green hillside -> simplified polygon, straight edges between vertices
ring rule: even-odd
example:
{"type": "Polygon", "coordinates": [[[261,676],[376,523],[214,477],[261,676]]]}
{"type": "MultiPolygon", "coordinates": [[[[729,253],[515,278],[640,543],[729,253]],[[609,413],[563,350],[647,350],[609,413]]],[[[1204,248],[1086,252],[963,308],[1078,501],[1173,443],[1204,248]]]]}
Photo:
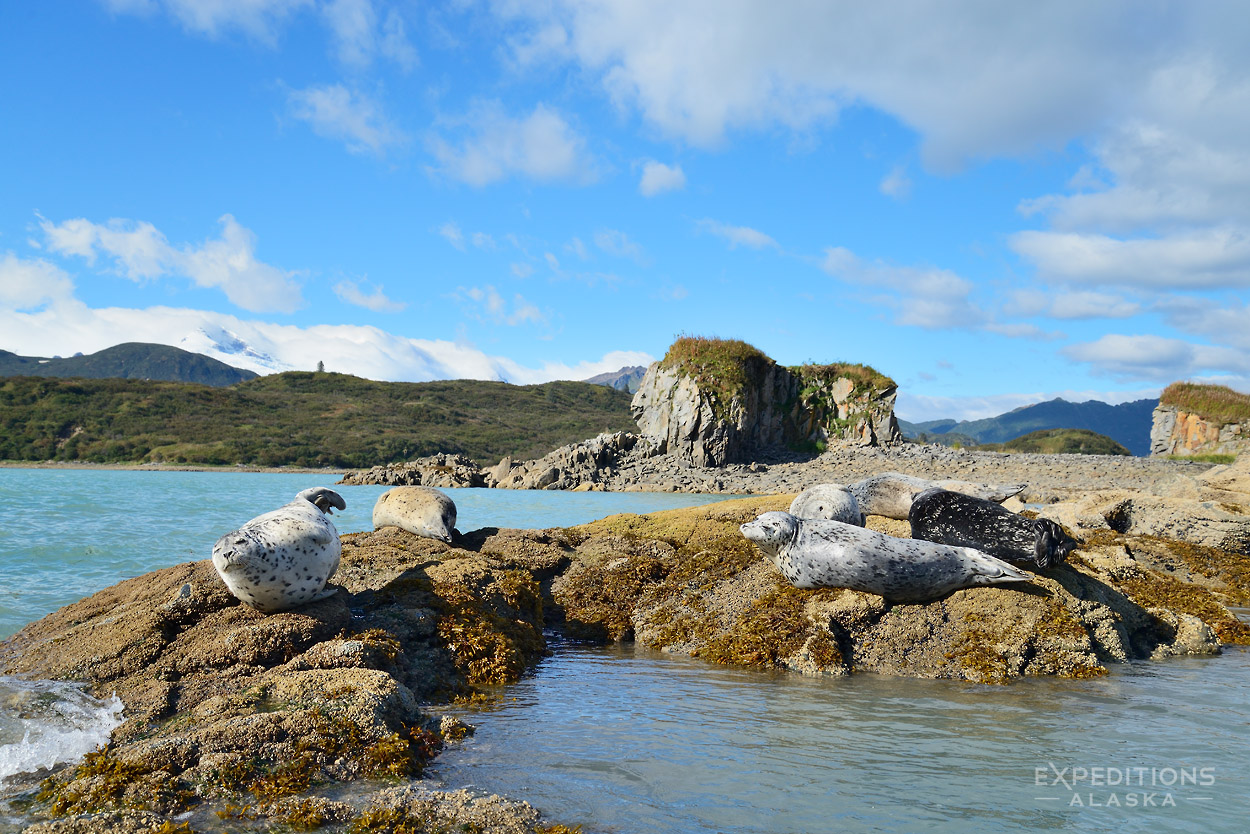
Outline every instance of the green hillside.
{"type": "Polygon", "coordinates": [[[291,372],[257,378],[228,388],[178,383],[115,379],[57,379],[29,377],[0,378],[0,459],[24,461],[164,462],[217,465],[243,464],[360,468],[442,452],[460,452],[483,464],[492,464],[505,455],[528,459],[605,431],[637,430],[629,412],[630,393],[580,382],[555,382],[531,386],[467,380],[414,383],[375,382],[343,374],[291,372]]]}
{"type": "Polygon", "coordinates": [[[1111,438],[1088,430],[1080,429],[1047,429],[1033,432],[1002,444],[987,444],[978,448],[985,450],[998,450],[1010,452],[1049,454],[1120,455],[1127,456],[1132,454],[1129,450],[1111,438]]]}
{"type": "Polygon", "coordinates": [[[255,372],[236,368],[212,358],[170,346],[146,343],[124,343],[91,354],[64,358],[25,357],[0,349],[0,377],[21,376],[140,379],[197,383],[212,386],[227,386],[257,377],[255,372]]]}

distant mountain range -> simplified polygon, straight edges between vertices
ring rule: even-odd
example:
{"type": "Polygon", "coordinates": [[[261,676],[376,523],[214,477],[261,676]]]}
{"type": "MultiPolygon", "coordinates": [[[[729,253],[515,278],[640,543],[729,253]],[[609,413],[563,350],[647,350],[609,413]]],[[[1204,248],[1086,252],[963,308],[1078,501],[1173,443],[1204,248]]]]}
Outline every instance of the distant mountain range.
{"type": "Polygon", "coordinates": [[[1086,429],[1114,439],[1137,456],[1148,456],[1150,449],[1150,433],[1153,412],[1158,403],[1158,399],[1144,399],[1114,406],[1093,400],[1077,404],[1057,398],[1049,401],[1019,408],[995,417],[972,421],[938,420],[915,423],[899,420],[900,429],[908,438],[944,442],[1003,443],[1041,429],[1086,429]]]}
{"type": "Polygon", "coordinates": [[[636,392],[641,381],[647,369],[642,366],[627,366],[616,371],[597,375],[582,381],[593,384],[605,385],[618,390],[627,391],[631,393],[636,392]]]}
{"type": "Polygon", "coordinates": [[[11,352],[0,350],[0,377],[20,376],[143,379],[159,381],[196,383],[216,387],[224,387],[258,377],[255,372],[237,368],[212,358],[170,346],[146,343],[124,343],[87,355],[77,355],[70,358],[21,356],[11,352]]]}

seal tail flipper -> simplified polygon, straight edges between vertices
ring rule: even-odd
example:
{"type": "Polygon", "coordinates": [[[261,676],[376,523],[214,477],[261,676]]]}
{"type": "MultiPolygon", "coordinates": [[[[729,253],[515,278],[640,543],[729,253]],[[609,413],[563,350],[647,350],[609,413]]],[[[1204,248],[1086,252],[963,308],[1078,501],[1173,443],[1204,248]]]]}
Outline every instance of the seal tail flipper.
{"type": "Polygon", "coordinates": [[[973,584],[982,585],[1000,584],[1032,581],[1030,575],[1004,561],[973,548],[963,548],[972,566],[973,574],[970,580],[973,584]]]}
{"type": "Polygon", "coordinates": [[[1035,536],[1035,559],[1039,567],[1045,568],[1064,562],[1067,556],[1076,546],[1077,542],[1073,539],[1056,523],[1048,519],[1036,519],[1034,523],[1035,536]]]}

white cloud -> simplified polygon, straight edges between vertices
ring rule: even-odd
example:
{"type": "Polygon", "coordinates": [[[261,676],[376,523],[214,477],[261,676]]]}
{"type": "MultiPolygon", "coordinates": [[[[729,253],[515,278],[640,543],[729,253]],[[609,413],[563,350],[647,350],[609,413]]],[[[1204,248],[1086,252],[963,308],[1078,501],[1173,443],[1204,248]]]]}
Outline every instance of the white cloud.
{"type": "Polygon", "coordinates": [[[730,248],[734,249],[741,245],[749,248],[760,249],[766,247],[778,247],[777,243],[771,236],[750,227],[729,225],[710,219],[697,220],[697,226],[701,230],[722,238],[729,242],[730,248]]]}
{"type": "Polygon", "coordinates": [[[880,193],[898,200],[906,200],[911,194],[912,182],[903,166],[899,165],[894,167],[886,176],[879,185],[880,193]]]}
{"type": "Polygon", "coordinates": [[[523,279],[530,277],[534,273],[534,268],[530,264],[522,262],[512,262],[510,265],[510,270],[513,275],[518,278],[523,279]]]}
{"type": "Polygon", "coordinates": [[[639,192],[644,196],[651,197],[667,191],[683,190],[686,185],[686,177],[680,165],[671,166],[652,160],[647,160],[643,165],[643,169],[639,185],[639,192]]]}
{"type": "Polygon", "coordinates": [[[1060,351],[1071,360],[1091,364],[1095,373],[1128,379],[1137,379],[1167,382],[1213,373],[1229,373],[1242,376],[1250,374],[1250,355],[1243,351],[1225,347],[1202,345],[1154,335],[1133,335],[1107,334],[1092,342],[1074,344],[1060,351]]]}
{"type": "Polygon", "coordinates": [[[489,250],[493,250],[497,248],[497,244],[492,236],[486,233],[480,232],[475,232],[471,237],[472,244],[478,249],[489,250]]]}
{"type": "Polygon", "coordinates": [[[366,293],[361,287],[359,282],[352,280],[344,280],[337,283],[333,288],[336,295],[348,303],[377,312],[390,313],[399,312],[406,308],[408,304],[394,301],[386,296],[382,286],[378,285],[370,292],[366,293]]]}
{"type": "Polygon", "coordinates": [[[593,235],[594,244],[602,251],[616,257],[628,258],[640,263],[645,263],[646,259],[645,254],[641,246],[630,238],[627,234],[619,230],[611,229],[599,229],[593,235]]]}
{"type": "Polygon", "coordinates": [[[569,252],[575,255],[582,261],[588,260],[589,253],[584,244],[578,237],[573,237],[564,247],[565,251],[569,252]]]}
{"type": "Polygon", "coordinates": [[[405,143],[408,138],[390,122],[377,102],[365,95],[353,92],[339,84],[288,91],[288,103],[293,116],[308,123],[317,134],[325,138],[343,142],[351,153],[369,152],[381,156],[388,148],[405,143]]]}
{"type": "Polygon", "coordinates": [[[73,293],[73,283],[63,270],[43,259],[27,260],[19,258],[12,252],[6,252],[0,259],[0,309],[29,310],[70,298],[73,293]]]}
{"type": "MultiPolygon", "coordinates": [[[[74,299],[53,309],[29,314],[0,307],[0,332],[6,334],[5,348],[24,355],[71,355],[76,352],[90,353],[127,341],[142,341],[177,346],[264,374],[291,369],[312,370],[322,360],[328,369],[377,380],[424,381],[439,379],[488,379],[531,385],[556,379],[580,380],[629,365],[648,365],[653,359],[646,353],[613,351],[596,360],[585,360],[572,364],[550,361],[531,368],[508,358],[488,355],[471,344],[404,337],[369,326],[339,325],[297,326],[242,319],[227,314],[182,308],[156,307],[144,309],[114,308],[92,309],[74,299]]],[[[523,305],[513,313],[525,316],[533,314],[523,305]]]]}
{"type": "Polygon", "coordinates": [[[436,230],[438,234],[448,241],[453,247],[461,251],[466,251],[463,233],[456,223],[449,221],[440,226],[436,230]]]}
{"type": "Polygon", "coordinates": [[[245,310],[291,312],[303,305],[300,287],[293,279],[294,273],[281,270],[258,260],[255,255],[255,235],[227,214],[218,219],[222,226],[221,237],[198,245],[172,246],[161,232],[149,223],[117,219],[99,225],[78,217],[57,225],[41,218],[49,250],[61,254],[83,257],[92,265],[99,254],[111,258],[118,273],[136,281],[150,280],[170,275],[185,276],[201,287],[221,289],[231,302],[245,310]]]}
{"type": "Polygon", "coordinates": [[[381,25],[372,0],[330,0],[322,5],[322,13],[335,43],[338,60],[347,66],[359,69],[367,68],[378,55],[393,59],[404,69],[409,69],[415,65],[417,57],[415,49],[407,37],[403,20],[396,9],[390,9],[381,25]]]}
{"type": "Polygon", "coordinates": [[[558,259],[552,252],[544,252],[544,259],[552,271],[556,272],[560,272],[560,264],[558,259]]]}
{"type": "Polygon", "coordinates": [[[524,324],[547,325],[548,317],[536,306],[519,294],[515,294],[509,304],[492,284],[484,287],[460,287],[453,297],[460,302],[470,314],[482,321],[511,326],[524,324]]]}
{"type": "Polygon", "coordinates": [[[1142,312],[1141,304],[1119,296],[1089,291],[1044,291],[1032,289],[1023,289],[1012,292],[1004,307],[1006,314],[1026,317],[1044,315],[1059,319],[1129,318],[1142,312]]]}
{"type": "Polygon", "coordinates": [[[430,148],[440,165],[439,170],[448,176],[474,186],[483,186],[515,176],[546,182],[566,181],[576,183],[589,183],[596,178],[595,164],[585,148],[585,141],[558,112],[541,103],[527,116],[516,118],[506,115],[498,101],[478,104],[466,117],[442,120],[446,128],[460,135],[457,141],[450,141],[439,135],[431,138],[430,148]]]}
{"type": "Polygon", "coordinates": [[[114,13],[151,14],[162,8],[188,31],[214,38],[232,30],[237,30],[252,38],[272,44],[289,17],[298,10],[312,6],[312,0],[103,0],[114,13]]]}
{"type": "Polygon", "coordinates": [[[1028,231],[1017,233],[1009,239],[1012,249],[1035,263],[1042,278],[1053,281],[1150,288],[1180,288],[1195,289],[1250,286],[1250,235],[1233,228],[1213,228],[1161,238],[1116,239],[1105,235],[1064,232],[1028,231]]]}
{"type": "MultiPolygon", "coordinates": [[[[880,301],[896,310],[895,323],[931,329],[951,328],[978,329],[989,323],[986,314],[970,300],[974,284],[946,269],[898,266],[879,261],[865,262],[843,247],[826,248],[821,266],[824,271],[842,281],[864,290],[891,291],[878,297],[880,301]]],[[[1033,331],[1013,335],[1037,335],[1033,331]]]]}

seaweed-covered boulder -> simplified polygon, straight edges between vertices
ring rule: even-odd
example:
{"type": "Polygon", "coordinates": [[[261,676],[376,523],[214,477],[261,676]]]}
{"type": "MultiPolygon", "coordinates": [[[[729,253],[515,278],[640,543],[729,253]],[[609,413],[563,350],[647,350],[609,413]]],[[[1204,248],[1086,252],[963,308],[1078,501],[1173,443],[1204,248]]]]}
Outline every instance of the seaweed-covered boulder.
{"type": "MultiPolygon", "coordinates": [[[[1222,604],[1229,596],[1171,575],[1158,560],[1146,564],[1134,560],[1113,532],[1074,557],[1072,563],[1042,572],[1027,586],[962,589],[941,600],[918,605],[889,605],[878,596],[839,589],[801,590],[793,588],[738,532],[737,526],[766,511],[786,508],[792,496],[740,500],[644,516],[621,515],[569,530],[576,544],[573,564],[552,583],[552,595],[568,631],[583,637],[634,639],[656,648],[690,654],[714,661],[835,675],[861,672],[999,682],[1026,675],[1092,676],[1105,673],[1107,664],[1129,659],[1217,651],[1220,641],[1247,642],[1250,632],[1222,604]]],[[[1213,574],[1248,564],[1242,556],[1212,550],[1213,574]]],[[[896,535],[906,532],[887,520],[870,517],[869,526],[896,535]]]]}

